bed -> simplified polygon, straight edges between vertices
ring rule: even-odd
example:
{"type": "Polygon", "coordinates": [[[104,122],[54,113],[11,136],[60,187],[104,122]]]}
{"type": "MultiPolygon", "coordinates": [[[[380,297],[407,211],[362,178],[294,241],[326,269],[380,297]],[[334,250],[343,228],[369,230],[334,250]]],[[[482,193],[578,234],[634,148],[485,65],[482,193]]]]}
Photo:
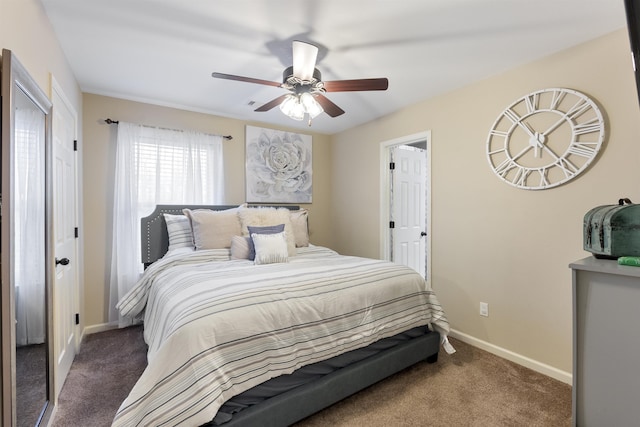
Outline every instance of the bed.
{"type": "Polygon", "coordinates": [[[307,211],[296,206],[276,207],[228,206],[185,206],[163,205],[141,221],[142,259],[146,270],[138,284],[117,304],[122,315],[144,319],[144,337],[148,347],[148,366],[116,414],[113,426],[214,425],[233,426],[283,426],[292,424],[372,384],[420,361],[436,362],[441,344],[451,351],[446,338],[448,323],[435,295],[414,270],[385,261],[345,256],[308,242],[307,211]],[[190,229],[182,228],[186,218],[190,229]]]}

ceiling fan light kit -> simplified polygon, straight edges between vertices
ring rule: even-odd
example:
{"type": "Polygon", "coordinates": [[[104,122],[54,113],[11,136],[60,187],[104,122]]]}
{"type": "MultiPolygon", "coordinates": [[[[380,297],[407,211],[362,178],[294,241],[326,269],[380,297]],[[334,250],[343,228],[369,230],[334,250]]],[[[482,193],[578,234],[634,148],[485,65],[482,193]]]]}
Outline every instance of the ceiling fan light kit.
{"type": "Polygon", "coordinates": [[[309,92],[298,95],[289,94],[281,104],[279,108],[284,114],[293,119],[300,121],[304,119],[305,114],[308,114],[311,120],[323,112],[322,108],[309,92]]]}
{"type": "MultiPolygon", "coordinates": [[[[282,87],[291,91],[280,104],[280,109],[284,114],[293,119],[299,121],[303,120],[306,113],[309,117],[309,125],[311,125],[311,120],[325,111],[313,96],[324,91],[320,71],[314,67],[310,75],[307,70],[303,70],[304,74],[300,74],[306,79],[303,79],[295,74],[296,65],[293,66],[287,68],[283,73],[283,82],[282,87]]],[[[315,65],[314,61],[311,66],[315,65]]]]}
{"type": "Polygon", "coordinates": [[[320,114],[324,111],[320,105],[310,93],[304,93],[300,95],[300,100],[307,114],[312,118],[314,118],[320,114]]]}
{"type": "Polygon", "coordinates": [[[253,110],[257,112],[266,112],[278,105],[282,113],[295,120],[303,120],[306,114],[309,118],[309,127],[311,124],[311,120],[324,112],[331,117],[337,117],[345,112],[325,96],[325,92],[334,92],[386,90],[388,86],[388,78],[376,78],[323,82],[320,71],[315,67],[317,58],[318,48],[312,44],[300,41],[293,41],[293,65],[284,70],[282,83],[215,72],[211,77],[279,87],[288,90],[288,94],[280,96],[253,110]]]}

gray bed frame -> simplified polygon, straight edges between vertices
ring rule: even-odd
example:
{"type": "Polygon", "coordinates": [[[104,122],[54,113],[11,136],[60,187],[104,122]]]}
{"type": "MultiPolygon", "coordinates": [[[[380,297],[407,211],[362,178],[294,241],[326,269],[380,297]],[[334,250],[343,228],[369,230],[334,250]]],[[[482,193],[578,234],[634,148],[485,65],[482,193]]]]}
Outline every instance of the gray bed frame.
{"type": "MultiPolygon", "coordinates": [[[[279,427],[291,425],[363,389],[408,367],[425,360],[430,364],[437,361],[441,338],[437,332],[432,331],[427,334],[402,343],[355,363],[335,371],[314,381],[291,390],[252,406],[234,415],[230,421],[221,425],[227,427],[279,427]]],[[[142,255],[142,262],[147,266],[163,256],[168,248],[168,236],[163,214],[182,214],[182,208],[222,210],[237,207],[226,205],[158,205],[152,214],[141,219],[142,255]]],[[[299,206],[285,205],[288,209],[297,210],[299,206]]]]}

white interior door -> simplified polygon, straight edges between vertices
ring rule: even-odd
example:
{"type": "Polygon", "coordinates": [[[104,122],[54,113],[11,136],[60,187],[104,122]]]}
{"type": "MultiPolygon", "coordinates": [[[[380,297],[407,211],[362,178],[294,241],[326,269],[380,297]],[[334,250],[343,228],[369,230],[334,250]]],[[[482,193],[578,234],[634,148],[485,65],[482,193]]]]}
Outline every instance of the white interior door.
{"type": "Polygon", "coordinates": [[[391,230],[392,250],[392,261],[409,266],[425,277],[426,271],[426,194],[427,162],[425,150],[405,145],[400,145],[391,148],[391,159],[394,167],[391,173],[392,178],[391,219],[393,226],[391,230]]]}
{"type": "Polygon", "coordinates": [[[56,397],[59,394],[76,353],[76,313],[78,313],[78,250],[76,234],[77,212],[76,154],[75,149],[77,129],[77,114],[57,85],[53,84],[53,121],[52,125],[53,147],[53,186],[54,234],[56,263],[54,285],[54,330],[56,365],[55,380],[56,397]]]}

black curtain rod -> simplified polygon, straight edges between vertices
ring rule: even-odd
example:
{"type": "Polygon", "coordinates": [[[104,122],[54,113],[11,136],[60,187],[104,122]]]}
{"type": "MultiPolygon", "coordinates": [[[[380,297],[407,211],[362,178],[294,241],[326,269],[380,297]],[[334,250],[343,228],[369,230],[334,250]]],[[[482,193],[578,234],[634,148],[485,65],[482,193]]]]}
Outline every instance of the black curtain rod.
{"type": "MultiPolygon", "coordinates": [[[[108,118],[104,120],[105,123],[110,124],[119,124],[119,121],[110,119],[111,118],[108,118]]],[[[227,140],[232,140],[234,136],[228,135],[222,137],[227,140]]],[[[145,126],[147,125],[142,125],[145,126]]],[[[149,127],[151,127],[150,125],[149,127]]]]}

